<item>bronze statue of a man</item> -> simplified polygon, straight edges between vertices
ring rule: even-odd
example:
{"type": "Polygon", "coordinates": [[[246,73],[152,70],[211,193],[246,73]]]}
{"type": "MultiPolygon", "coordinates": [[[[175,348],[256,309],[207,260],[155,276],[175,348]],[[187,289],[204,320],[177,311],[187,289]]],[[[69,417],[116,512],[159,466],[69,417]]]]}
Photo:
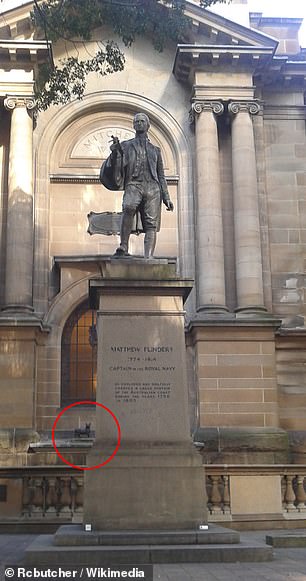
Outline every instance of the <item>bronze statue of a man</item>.
{"type": "Polygon", "coordinates": [[[136,132],[135,138],[120,143],[115,137],[111,146],[111,154],[101,167],[100,180],[105,187],[111,190],[124,190],[122,209],[122,215],[120,235],[120,245],[116,251],[115,256],[128,256],[129,237],[132,231],[135,217],[142,222],[142,228],[137,225],[136,229],[144,231],[145,235],[144,242],[144,256],[148,259],[153,257],[156,241],[156,233],[160,228],[161,203],[163,202],[169,211],[173,211],[174,206],[170,199],[164,173],[161,153],[159,148],[150,143],[147,133],[150,126],[149,117],[143,113],[136,113],[133,125],[136,132]]]}

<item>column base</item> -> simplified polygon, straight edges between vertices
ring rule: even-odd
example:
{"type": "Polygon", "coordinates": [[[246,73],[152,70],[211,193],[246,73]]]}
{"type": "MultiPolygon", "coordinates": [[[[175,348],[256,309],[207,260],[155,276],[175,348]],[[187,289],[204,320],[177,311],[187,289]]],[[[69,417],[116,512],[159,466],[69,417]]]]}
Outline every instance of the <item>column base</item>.
{"type": "Polygon", "coordinates": [[[1,311],[0,312],[0,327],[19,327],[36,328],[45,333],[50,333],[50,327],[44,323],[37,313],[33,310],[34,311],[14,310],[6,309],[1,311]]]}
{"type": "Polygon", "coordinates": [[[31,314],[31,316],[34,312],[34,310],[33,306],[25,304],[7,304],[9,305],[5,305],[2,309],[2,312],[5,312],[5,314],[31,314]]]}
{"type": "Polygon", "coordinates": [[[235,312],[237,318],[241,317],[256,316],[272,316],[268,312],[265,306],[261,305],[252,305],[248,306],[242,307],[237,307],[234,312],[235,312]]]}
{"type": "Polygon", "coordinates": [[[224,305],[212,304],[207,304],[197,308],[197,313],[196,317],[199,318],[203,319],[219,317],[233,317],[232,313],[230,313],[228,308],[224,305]]]}

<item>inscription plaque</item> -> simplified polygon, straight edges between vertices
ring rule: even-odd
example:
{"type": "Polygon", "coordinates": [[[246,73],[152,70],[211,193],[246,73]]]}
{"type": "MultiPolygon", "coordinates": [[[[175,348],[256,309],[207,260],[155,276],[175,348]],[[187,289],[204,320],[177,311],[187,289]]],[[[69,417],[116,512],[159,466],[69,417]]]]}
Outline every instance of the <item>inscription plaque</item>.
{"type": "Polygon", "coordinates": [[[186,395],[183,359],[182,354],[185,348],[181,341],[182,333],[178,334],[171,321],[164,316],[154,316],[154,325],[159,324],[158,335],[152,337],[152,320],[144,316],[132,317],[125,313],[122,317],[111,316],[103,317],[103,327],[99,336],[102,342],[103,362],[101,369],[101,387],[110,408],[115,410],[122,427],[122,438],[136,440],[140,438],[147,440],[169,439],[169,432],[174,440],[186,426],[185,415],[186,395]],[[151,420],[147,426],[148,416],[151,420]],[[181,416],[181,422],[176,420],[181,416]]]}

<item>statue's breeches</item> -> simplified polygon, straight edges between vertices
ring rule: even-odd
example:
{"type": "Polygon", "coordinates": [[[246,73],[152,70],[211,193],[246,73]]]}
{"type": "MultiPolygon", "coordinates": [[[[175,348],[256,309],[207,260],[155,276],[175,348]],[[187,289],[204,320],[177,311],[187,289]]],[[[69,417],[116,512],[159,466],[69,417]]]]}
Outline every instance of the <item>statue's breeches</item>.
{"type": "Polygon", "coordinates": [[[123,198],[122,208],[123,212],[127,212],[131,211],[135,213],[137,209],[140,212],[143,226],[145,232],[149,229],[157,229],[160,215],[161,195],[159,184],[153,181],[149,182],[145,181],[144,183],[134,184],[128,184],[126,187],[123,198]]]}

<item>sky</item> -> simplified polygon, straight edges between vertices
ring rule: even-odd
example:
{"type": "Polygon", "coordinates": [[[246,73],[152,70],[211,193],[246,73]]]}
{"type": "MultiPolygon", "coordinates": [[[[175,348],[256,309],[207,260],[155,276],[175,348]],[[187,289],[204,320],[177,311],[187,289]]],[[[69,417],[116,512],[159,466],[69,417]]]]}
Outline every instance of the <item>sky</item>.
{"type": "Polygon", "coordinates": [[[247,24],[249,12],[262,12],[263,16],[269,16],[293,18],[304,18],[304,24],[301,26],[299,39],[302,47],[306,47],[306,0],[248,0],[248,5],[238,4],[217,4],[212,7],[212,11],[215,11],[235,21],[239,21],[243,24],[247,24]]]}
{"type": "MultiPolygon", "coordinates": [[[[300,37],[301,46],[306,47],[306,0],[248,0],[248,5],[247,9],[244,5],[222,5],[222,10],[225,16],[233,20],[239,20],[238,16],[239,12],[246,15],[249,12],[262,12],[264,16],[293,17],[299,17],[304,18],[305,21],[301,28],[300,37]]],[[[9,9],[26,2],[28,0],[0,0],[0,12],[9,9]]],[[[221,8],[221,5],[216,5],[213,10],[218,12],[221,8]]]]}

